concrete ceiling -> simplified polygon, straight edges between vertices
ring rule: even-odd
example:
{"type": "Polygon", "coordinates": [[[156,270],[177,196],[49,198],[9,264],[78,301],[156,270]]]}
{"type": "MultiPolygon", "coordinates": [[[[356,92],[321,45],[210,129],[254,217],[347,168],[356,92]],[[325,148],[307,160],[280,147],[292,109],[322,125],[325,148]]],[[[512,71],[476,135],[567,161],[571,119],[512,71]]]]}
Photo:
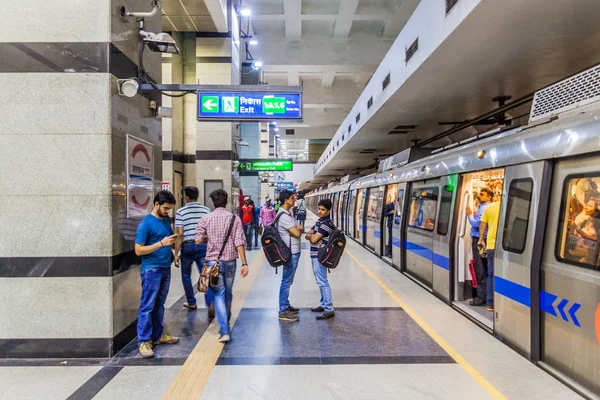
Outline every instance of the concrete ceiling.
{"type": "Polygon", "coordinates": [[[227,1],[217,0],[162,0],[162,27],[163,31],[180,31],[203,32],[228,32],[225,6],[227,1]]]}
{"type": "Polygon", "coordinates": [[[368,81],[420,0],[245,0],[242,7],[251,9],[252,15],[248,18],[242,18],[241,28],[258,40],[258,45],[248,47],[254,59],[263,62],[263,82],[273,85],[302,85],[304,89],[304,124],[280,124],[281,129],[295,129],[295,139],[331,139],[365,87],[368,81]]]}
{"type": "MultiPolygon", "coordinates": [[[[437,124],[443,121],[461,121],[478,116],[494,108],[492,98],[501,95],[509,95],[516,99],[600,62],[600,30],[597,22],[600,18],[600,2],[596,0],[579,0],[576,8],[567,0],[546,1],[540,0],[504,0],[500,1],[482,1],[456,29],[369,120],[339,151],[318,174],[319,182],[327,181],[373,164],[375,158],[400,151],[412,145],[411,140],[429,138],[451,127],[437,124]],[[409,129],[407,133],[390,135],[390,131],[400,125],[416,125],[417,129],[409,129]],[[368,148],[374,151],[364,153],[368,148]]],[[[432,144],[432,147],[439,147],[472,135],[476,131],[472,128],[432,144]]],[[[529,107],[525,106],[511,112],[513,117],[528,112],[529,107]]]]}

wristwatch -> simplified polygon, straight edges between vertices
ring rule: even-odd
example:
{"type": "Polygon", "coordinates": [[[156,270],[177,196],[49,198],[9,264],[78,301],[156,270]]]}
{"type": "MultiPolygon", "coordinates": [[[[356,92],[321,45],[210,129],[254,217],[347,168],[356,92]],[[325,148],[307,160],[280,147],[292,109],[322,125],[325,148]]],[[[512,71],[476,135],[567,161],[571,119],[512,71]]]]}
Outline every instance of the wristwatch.
{"type": "Polygon", "coordinates": [[[242,264],[242,268],[244,266],[248,266],[248,264],[242,264]]]}

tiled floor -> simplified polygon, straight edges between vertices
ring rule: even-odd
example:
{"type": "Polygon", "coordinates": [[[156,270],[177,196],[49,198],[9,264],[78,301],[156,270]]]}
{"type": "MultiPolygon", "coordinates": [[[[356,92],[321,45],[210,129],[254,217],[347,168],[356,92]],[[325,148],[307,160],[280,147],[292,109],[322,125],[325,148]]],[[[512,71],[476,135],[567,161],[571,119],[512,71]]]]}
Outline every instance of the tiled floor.
{"type": "MultiPolygon", "coordinates": [[[[200,397],[204,399],[362,399],[438,399],[493,398],[561,400],[579,399],[575,393],[494,338],[488,333],[360,246],[350,240],[341,265],[329,274],[336,313],[335,319],[317,321],[310,309],[318,304],[320,293],[315,283],[306,244],[290,294],[291,304],[301,308],[299,322],[284,322],[277,319],[278,295],[281,275],[265,263],[260,269],[233,328],[232,341],[224,346],[200,397]]],[[[173,279],[166,320],[167,331],[182,338],[180,344],[156,348],[157,358],[150,360],[140,359],[134,341],[112,360],[92,360],[75,363],[82,366],[41,366],[43,362],[31,361],[29,366],[0,366],[0,399],[160,399],[176,376],[201,337],[209,338],[209,321],[204,308],[191,312],[184,309],[180,281],[173,279]]],[[[187,377],[194,382],[200,378],[201,373],[187,377]]],[[[250,251],[252,260],[261,250],[250,251]]],[[[200,294],[198,305],[204,307],[200,294]]]]}

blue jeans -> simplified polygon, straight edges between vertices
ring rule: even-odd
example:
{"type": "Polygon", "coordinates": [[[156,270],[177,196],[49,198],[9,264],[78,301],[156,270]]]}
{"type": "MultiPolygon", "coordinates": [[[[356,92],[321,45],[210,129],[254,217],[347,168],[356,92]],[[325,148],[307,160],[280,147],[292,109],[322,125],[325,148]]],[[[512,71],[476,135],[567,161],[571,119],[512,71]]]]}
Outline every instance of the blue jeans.
{"type": "Polygon", "coordinates": [[[252,246],[252,237],[253,227],[253,223],[243,223],[243,228],[246,240],[246,247],[248,248],[252,246]]]}
{"type": "Polygon", "coordinates": [[[258,239],[259,235],[258,233],[259,225],[258,223],[254,223],[253,226],[254,246],[258,246],[258,239]]]}
{"type": "Polygon", "coordinates": [[[282,278],[279,295],[279,313],[286,311],[290,306],[289,297],[290,289],[294,279],[301,253],[299,252],[292,255],[290,259],[283,265],[283,269],[282,278]]]}
{"type": "Polygon", "coordinates": [[[137,326],[138,344],[150,341],[158,341],[163,333],[163,328],[164,306],[169,290],[171,275],[171,267],[160,267],[150,269],[141,273],[142,285],[142,292],[139,309],[137,326]]]}
{"type": "Polygon", "coordinates": [[[192,264],[195,262],[199,271],[201,271],[206,253],[206,244],[197,245],[192,242],[184,242],[181,253],[181,269],[182,281],[187,302],[190,305],[196,305],[196,300],[193,285],[191,279],[192,264]]]}
{"type": "Polygon", "coordinates": [[[332,302],[332,294],[327,275],[327,268],[322,265],[316,257],[311,257],[312,266],[317,285],[318,285],[321,293],[320,306],[326,311],[332,311],[334,310],[332,302]]]}
{"type": "Polygon", "coordinates": [[[487,267],[486,290],[486,304],[489,306],[493,306],[494,291],[493,289],[494,267],[494,254],[495,250],[491,250],[487,249],[487,267]]]}
{"type": "MultiPolygon", "coordinates": [[[[219,262],[220,268],[218,287],[214,288],[209,288],[209,293],[211,293],[214,298],[216,317],[220,327],[219,334],[229,334],[230,330],[229,325],[229,321],[231,316],[232,292],[237,264],[236,260],[219,262]]],[[[213,266],[216,261],[210,261],[206,263],[213,266]]]]}

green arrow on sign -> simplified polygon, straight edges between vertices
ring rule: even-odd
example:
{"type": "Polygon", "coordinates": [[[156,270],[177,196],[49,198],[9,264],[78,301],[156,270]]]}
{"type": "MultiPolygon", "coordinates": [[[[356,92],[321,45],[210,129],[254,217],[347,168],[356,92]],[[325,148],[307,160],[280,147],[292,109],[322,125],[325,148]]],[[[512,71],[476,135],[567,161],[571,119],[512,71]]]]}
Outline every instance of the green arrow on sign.
{"type": "Polygon", "coordinates": [[[219,98],[216,96],[206,96],[201,99],[203,99],[202,106],[202,112],[211,113],[216,113],[218,112],[218,108],[219,98]]]}

